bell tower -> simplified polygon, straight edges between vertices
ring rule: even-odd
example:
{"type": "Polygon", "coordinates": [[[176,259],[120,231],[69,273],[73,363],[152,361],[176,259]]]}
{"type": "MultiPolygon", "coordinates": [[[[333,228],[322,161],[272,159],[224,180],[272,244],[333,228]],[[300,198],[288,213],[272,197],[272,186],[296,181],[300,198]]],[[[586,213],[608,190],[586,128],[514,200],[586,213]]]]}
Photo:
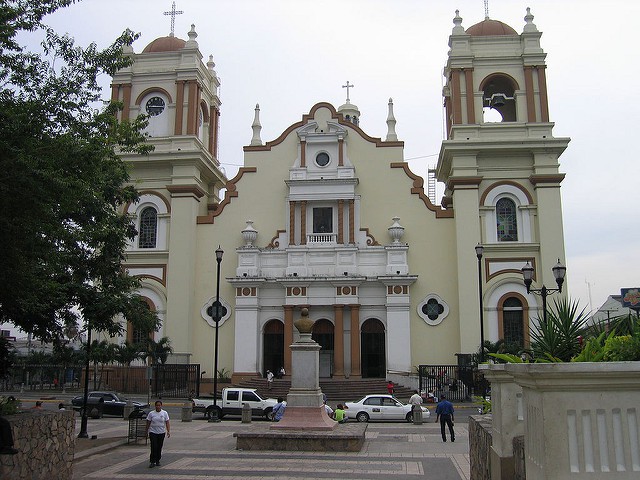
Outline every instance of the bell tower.
{"type": "Polygon", "coordinates": [[[142,278],[141,295],[147,297],[163,321],[160,332],[155,333],[156,337],[170,336],[174,352],[173,357],[179,363],[188,363],[195,342],[192,324],[184,320],[194,317],[195,272],[197,268],[197,217],[206,215],[220,203],[220,191],[226,184],[226,177],[218,158],[218,134],[221,103],[218,94],[220,84],[211,55],[205,64],[199,49],[196,30],[192,24],[186,41],[173,35],[173,22],[176,12],[172,12],[172,31],[168,36],[157,38],[147,45],[141,53],[135,53],[131,47],[124,53],[134,57],[132,65],[115,73],[112,82],[112,100],[122,102],[121,120],[133,119],[142,114],[148,115],[147,142],[155,147],[148,155],[127,154],[122,157],[130,166],[131,182],[140,193],[140,202],[126,206],[127,211],[135,220],[138,234],[127,251],[126,266],[131,273],[142,278]]]}
{"type": "Polygon", "coordinates": [[[448,59],[444,71],[446,82],[443,91],[447,133],[441,147],[436,173],[438,180],[446,184],[442,205],[454,211],[458,264],[461,349],[465,352],[477,352],[479,335],[478,304],[464,298],[481,288],[484,301],[486,331],[498,333],[492,337],[504,338],[496,312],[501,307],[495,298],[511,294],[518,296],[535,319],[535,300],[523,290],[520,269],[528,259],[536,262],[537,279],[553,285],[554,278],[547,278],[558,258],[564,258],[564,245],[560,189],[564,174],[560,173],[558,160],[570,139],[553,137],[548,104],[545,53],[540,45],[541,33],[533,22],[533,16],[527,7],[524,29],[520,34],[506,23],[488,18],[464,30],[458,10],[453,20],[454,26],[450,37],[448,59]],[[466,269],[477,261],[474,249],[477,242],[484,246],[482,286],[466,269]]]}

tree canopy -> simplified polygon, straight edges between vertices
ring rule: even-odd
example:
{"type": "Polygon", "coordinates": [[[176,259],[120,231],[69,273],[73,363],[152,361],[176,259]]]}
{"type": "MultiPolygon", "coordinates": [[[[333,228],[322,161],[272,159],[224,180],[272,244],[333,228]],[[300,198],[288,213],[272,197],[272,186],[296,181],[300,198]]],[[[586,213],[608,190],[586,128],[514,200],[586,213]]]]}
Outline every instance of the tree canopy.
{"type": "Polygon", "coordinates": [[[111,75],[133,61],[121,51],[138,37],[132,31],[126,30],[107,48],[101,51],[95,43],[85,47],[76,46],[72,37],[58,34],[44,24],[44,16],[69,5],[75,0],[7,0],[0,3],[0,252],[0,322],[8,321],[46,341],[61,337],[82,318],[94,329],[116,334],[123,327],[116,317],[122,316],[140,328],[151,330],[156,327],[157,319],[135,292],[139,282],[122,268],[125,246],[137,233],[131,219],[121,211],[121,205],[138,200],[136,190],[127,183],[129,176],[125,165],[118,156],[118,152],[146,154],[151,147],[144,143],[145,116],[125,123],[116,119],[118,104],[101,105],[98,78],[101,74],[111,75]],[[43,31],[42,52],[29,52],[17,40],[21,31],[43,31]]]}

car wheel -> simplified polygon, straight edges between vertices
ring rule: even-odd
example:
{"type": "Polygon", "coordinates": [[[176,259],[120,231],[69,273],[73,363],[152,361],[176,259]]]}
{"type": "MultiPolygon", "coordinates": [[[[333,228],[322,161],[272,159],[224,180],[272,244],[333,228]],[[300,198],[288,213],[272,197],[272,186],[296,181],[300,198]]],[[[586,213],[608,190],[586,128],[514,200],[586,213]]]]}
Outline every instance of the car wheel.
{"type": "Polygon", "coordinates": [[[206,418],[209,419],[213,416],[214,408],[217,410],[217,415],[218,419],[222,419],[223,417],[222,411],[220,407],[209,406],[206,410],[205,415],[206,418]]]}
{"type": "Polygon", "coordinates": [[[369,415],[365,412],[359,412],[356,416],[356,420],[359,422],[368,422],[369,420],[369,415]]]}
{"type": "Polygon", "coordinates": [[[406,421],[410,423],[414,422],[413,421],[413,414],[412,412],[408,412],[406,416],[406,421]]]}

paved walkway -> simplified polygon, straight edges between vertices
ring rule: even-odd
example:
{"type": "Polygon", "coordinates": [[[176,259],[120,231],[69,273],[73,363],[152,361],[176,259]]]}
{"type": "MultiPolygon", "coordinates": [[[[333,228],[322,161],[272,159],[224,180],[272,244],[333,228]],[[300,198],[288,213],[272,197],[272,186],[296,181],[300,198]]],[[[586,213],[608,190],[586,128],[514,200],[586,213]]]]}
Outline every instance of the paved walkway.
{"type": "Polygon", "coordinates": [[[191,422],[172,421],[172,436],[165,440],[161,467],[148,468],[149,446],[142,444],[126,446],[127,420],[103,418],[89,421],[88,435],[98,435],[98,440],[82,440],[83,445],[77,449],[74,465],[74,479],[205,479],[228,480],[249,478],[259,480],[311,480],[382,479],[405,480],[410,479],[469,480],[468,432],[466,423],[456,425],[456,443],[442,443],[438,425],[431,420],[421,425],[402,423],[368,423],[364,448],[359,453],[288,452],[278,451],[240,451],[235,449],[234,432],[250,429],[253,424],[243,424],[237,420],[225,420],[216,424],[197,419],[191,422]]]}

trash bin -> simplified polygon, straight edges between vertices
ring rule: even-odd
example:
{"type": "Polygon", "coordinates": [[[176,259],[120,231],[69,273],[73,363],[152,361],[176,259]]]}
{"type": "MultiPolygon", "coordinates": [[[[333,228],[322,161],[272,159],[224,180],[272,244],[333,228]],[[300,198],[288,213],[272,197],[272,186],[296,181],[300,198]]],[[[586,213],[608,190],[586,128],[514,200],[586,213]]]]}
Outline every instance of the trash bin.
{"type": "Polygon", "coordinates": [[[242,418],[241,422],[244,423],[251,423],[252,419],[252,413],[250,405],[247,403],[243,403],[242,412],[242,418]]]}
{"type": "Polygon", "coordinates": [[[412,413],[413,417],[413,424],[417,425],[421,425],[423,422],[423,414],[422,409],[421,407],[416,405],[413,409],[412,413]]]}
{"type": "Polygon", "coordinates": [[[193,406],[192,402],[188,401],[183,404],[181,418],[182,422],[191,422],[192,420],[192,410],[193,406]]]}
{"type": "Polygon", "coordinates": [[[147,442],[146,423],[147,412],[141,409],[135,409],[129,416],[128,440],[127,443],[137,443],[139,439],[144,439],[146,445],[147,442]]]}

